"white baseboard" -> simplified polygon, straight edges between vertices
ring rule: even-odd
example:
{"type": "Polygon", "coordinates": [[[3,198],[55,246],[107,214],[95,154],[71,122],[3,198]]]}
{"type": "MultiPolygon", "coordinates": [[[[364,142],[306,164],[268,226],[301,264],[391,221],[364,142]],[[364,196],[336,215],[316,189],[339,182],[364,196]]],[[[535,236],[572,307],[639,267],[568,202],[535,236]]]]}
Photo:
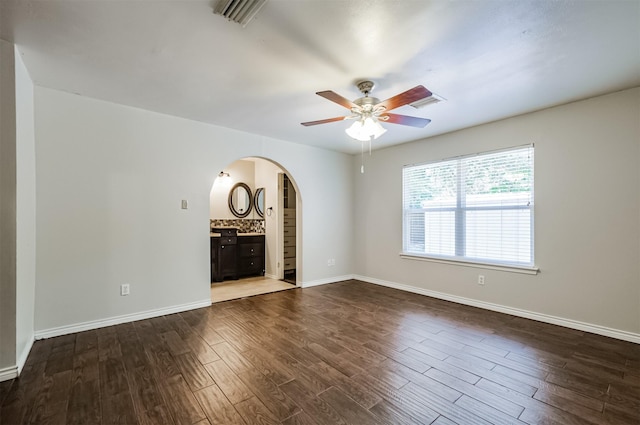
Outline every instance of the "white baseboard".
{"type": "Polygon", "coordinates": [[[27,358],[30,352],[34,342],[33,335],[29,342],[25,347],[19,357],[16,366],[9,367],[0,369],[0,382],[8,380],[13,379],[19,376],[26,363],[27,358]]]}
{"type": "Polygon", "coordinates": [[[265,272],[265,278],[267,278],[275,280],[279,280],[278,276],[277,275],[267,274],[265,272]]]}
{"type": "Polygon", "coordinates": [[[457,303],[508,314],[534,320],[592,333],[635,343],[640,345],[640,334],[606,327],[602,326],[559,317],[510,307],[462,297],[425,289],[409,285],[392,282],[358,275],[354,275],[353,279],[410,292],[457,303]]]}
{"type": "Polygon", "coordinates": [[[16,378],[18,375],[18,370],[17,366],[13,366],[9,367],[0,369],[0,382],[16,378]]]}
{"type": "Polygon", "coordinates": [[[130,322],[177,313],[190,310],[207,307],[211,306],[211,299],[209,298],[201,301],[151,310],[92,321],[41,330],[35,332],[35,338],[39,340],[74,333],[130,322]]]}
{"type": "Polygon", "coordinates": [[[19,356],[17,360],[17,373],[19,376],[26,363],[28,356],[35,341],[35,336],[31,335],[29,342],[24,348],[22,352],[19,356]]]}
{"type": "Polygon", "coordinates": [[[305,288],[322,285],[340,282],[342,281],[354,279],[354,275],[346,275],[342,276],[339,276],[311,281],[305,282],[301,282],[299,286],[305,288]]]}

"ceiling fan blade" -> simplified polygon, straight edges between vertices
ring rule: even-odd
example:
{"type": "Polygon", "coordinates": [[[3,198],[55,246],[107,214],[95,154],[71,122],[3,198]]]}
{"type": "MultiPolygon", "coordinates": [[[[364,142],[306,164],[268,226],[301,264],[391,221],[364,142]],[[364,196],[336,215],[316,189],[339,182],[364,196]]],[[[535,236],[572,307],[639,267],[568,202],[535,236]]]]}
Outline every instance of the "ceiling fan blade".
{"type": "Polygon", "coordinates": [[[423,99],[432,95],[432,93],[422,85],[420,85],[390,98],[379,103],[375,105],[376,108],[381,106],[385,108],[386,111],[389,111],[404,105],[412,103],[419,100],[423,99]]]}
{"type": "Polygon", "coordinates": [[[356,104],[349,100],[332,91],[328,90],[329,91],[321,91],[316,93],[316,94],[342,106],[348,109],[359,108],[356,104]]]}
{"type": "Polygon", "coordinates": [[[301,125],[306,126],[310,126],[328,123],[332,122],[341,121],[346,119],[349,117],[343,116],[339,117],[338,117],[321,120],[301,123],[301,125]]]}
{"type": "Polygon", "coordinates": [[[422,118],[403,115],[388,113],[383,114],[379,116],[380,121],[391,123],[409,126],[423,128],[432,121],[429,119],[422,118]]]}

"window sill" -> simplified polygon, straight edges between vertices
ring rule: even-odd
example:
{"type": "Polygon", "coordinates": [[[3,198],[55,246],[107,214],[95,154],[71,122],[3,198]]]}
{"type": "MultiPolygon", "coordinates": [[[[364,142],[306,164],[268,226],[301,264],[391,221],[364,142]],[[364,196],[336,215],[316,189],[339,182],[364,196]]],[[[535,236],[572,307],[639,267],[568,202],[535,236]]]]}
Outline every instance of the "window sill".
{"type": "Polygon", "coordinates": [[[539,273],[539,268],[535,267],[508,265],[503,265],[453,259],[448,259],[401,252],[400,257],[404,259],[424,261],[445,264],[494,270],[534,275],[539,273]]]}

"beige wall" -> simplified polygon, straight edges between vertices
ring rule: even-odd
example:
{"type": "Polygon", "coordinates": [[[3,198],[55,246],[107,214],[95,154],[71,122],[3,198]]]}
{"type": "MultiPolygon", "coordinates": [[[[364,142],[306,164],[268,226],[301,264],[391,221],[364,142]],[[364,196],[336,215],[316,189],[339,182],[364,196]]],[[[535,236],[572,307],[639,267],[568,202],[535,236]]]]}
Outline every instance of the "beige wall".
{"type": "Polygon", "coordinates": [[[33,84],[23,63],[19,51],[10,43],[0,40],[0,253],[0,381],[13,377],[21,371],[34,339],[35,256],[35,162],[33,84]]]}
{"type": "Polygon", "coordinates": [[[248,157],[271,158],[294,176],[303,197],[301,236],[304,247],[299,279],[303,285],[333,281],[352,272],[352,187],[348,182],[351,178],[351,157],[344,154],[241,132],[43,88],[35,87],[36,120],[37,238],[36,335],[47,335],[78,330],[82,326],[98,326],[119,318],[130,319],[154,312],[206,303],[209,298],[210,276],[209,235],[210,193],[217,174],[234,161],[248,157]],[[131,295],[121,298],[118,287],[123,283],[131,284],[131,295]],[[332,252],[338,263],[335,267],[327,267],[327,252],[332,252]],[[181,199],[189,200],[189,210],[180,209],[181,199]],[[334,208],[325,208],[330,199],[334,208]]]}
{"type": "Polygon", "coordinates": [[[15,92],[15,64],[13,44],[0,40],[0,254],[0,378],[16,366],[16,194],[17,190],[16,181],[16,115],[15,92]]]}
{"type": "MultiPolygon", "coordinates": [[[[356,274],[382,283],[406,285],[409,289],[433,292],[483,304],[507,307],[516,311],[533,313],[630,333],[640,338],[640,158],[640,88],[629,90],[536,112],[374,152],[367,162],[365,175],[354,172],[356,185],[355,230],[357,256],[355,266],[356,274]],[[401,171],[403,165],[521,145],[535,143],[535,261],[541,272],[535,276],[499,271],[405,259],[399,257],[402,245],[401,171]],[[477,285],[477,274],[486,275],[486,286],[477,285]]],[[[355,170],[360,158],[353,159],[355,170]]]]}
{"type": "MultiPolygon", "coordinates": [[[[228,181],[216,178],[212,187],[210,202],[211,219],[237,219],[230,210],[228,204],[228,198],[229,192],[235,184],[241,182],[247,184],[251,191],[252,197],[255,192],[255,166],[253,161],[245,160],[239,160],[225,166],[224,171],[230,174],[228,181]]],[[[250,219],[259,218],[253,207],[246,219],[250,219]]]]}
{"type": "Polygon", "coordinates": [[[278,202],[278,174],[284,172],[279,166],[269,161],[258,159],[255,164],[255,181],[256,187],[265,187],[265,217],[264,215],[266,236],[265,271],[266,276],[273,278],[281,278],[278,266],[279,259],[282,255],[279,249],[278,241],[280,233],[278,217],[281,213],[278,202]],[[273,208],[270,214],[266,212],[269,207],[273,208]]]}
{"type": "Polygon", "coordinates": [[[18,366],[20,369],[25,362],[34,339],[34,310],[36,271],[36,206],[35,143],[34,86],[17,48],[15,52],[16,76],[16,184],[17,190],[16,199],[16,352],[18,366]]]}

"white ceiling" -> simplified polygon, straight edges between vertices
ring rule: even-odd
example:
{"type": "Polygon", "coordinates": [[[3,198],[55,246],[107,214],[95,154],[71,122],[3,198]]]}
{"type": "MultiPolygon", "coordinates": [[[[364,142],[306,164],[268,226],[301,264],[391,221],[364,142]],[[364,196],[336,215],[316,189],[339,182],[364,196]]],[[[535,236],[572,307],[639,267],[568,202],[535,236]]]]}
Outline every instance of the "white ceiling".
{"type": "Polygon", "coordinates": [[[338,122],[306,128],[299,123],[344,115],[349,111],[313,93],[330,89],[352,100],[361,96],[353,82],[367,77],[377,82],[373,94],[382,100],[420,84],[448,100],[419,110],[406,105],[393,112],[433,119],[424,130],[386,123],[388,132],[374,142],[374,149],[427,137],[552,106],[640,85],[640,1],[585,1],[305,0],[269,0],[255,19],[245,28],[212,13],[214,1],[186,0],[162,1],[145,0],[115,1],[0,0],[0,38],[17,43],[35,84],[289,141],[351,153],[360,152],[360,143],[349,139],[343,131],[351,122],[338,122]]]}

